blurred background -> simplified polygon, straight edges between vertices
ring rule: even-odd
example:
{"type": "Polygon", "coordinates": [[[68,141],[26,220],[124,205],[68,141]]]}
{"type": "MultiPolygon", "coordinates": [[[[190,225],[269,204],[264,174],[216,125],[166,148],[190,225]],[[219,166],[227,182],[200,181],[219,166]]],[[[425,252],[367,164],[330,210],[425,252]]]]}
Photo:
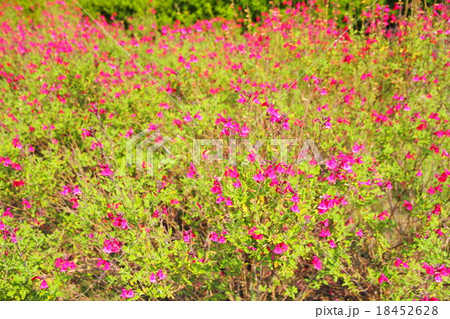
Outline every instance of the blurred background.
{"type": "MultiPolygon", "coordinates": [[[[247,26],[253,22],[259,22],[262,13],[267,12],[273,7],[282,8],[290,4],[303,3],[312,5],[319,4],[321,18],[335,19],[339,25],[343,27],[358,17],[372,4],[375,0],[337,0],[333,1],[323,0],[290,1],[274,0],[157,0],[76,0],[80,5],[95,18],[102,16],[109,22],[114,21],[123,22],[127,30],[131,20],[138,22],[145,21],[155,23],[157,26],[179,24],[187,26],[192,24],[199,20],[208,20],[215,17],[221,17],[228,20],[239,19],[247,26]]],[[[16,0],[17,5],[22,7],[24,12],[36,22],[45,8],[45,0],[16,0]]],[[[422,1],[418,0],[404,0],[409,3],[417,2],[418,6],[430,6],[439,1],[433,0],[422,1]]],[[[377,0],[378,5],[388,4],[393,7],[395,0],[377,0]]],[[[72,0],[65,1],[69,6],[71,2],[76,5],[72,0]]]]}

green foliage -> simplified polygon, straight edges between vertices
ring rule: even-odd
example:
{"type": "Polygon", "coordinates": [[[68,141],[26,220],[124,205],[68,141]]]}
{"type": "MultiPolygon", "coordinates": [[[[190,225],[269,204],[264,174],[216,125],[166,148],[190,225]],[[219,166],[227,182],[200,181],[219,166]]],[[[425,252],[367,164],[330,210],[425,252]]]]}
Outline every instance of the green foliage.
{"type": "MultiPolygon", "coordinates": [[[[401,36],[388,35],[381,24],[368,36],[352,30],[332,47],[341,31],[326,21],[329,7],[333,14],[343,9],[332,6],[305,7],[301,15],[282,9],[271,10],[269,24],[255,23],[254,34],[242,33],[241,23],[224,1],[213,7],[210,2],[170,2],[152,2],[163,25],[182,19],[185,24],[217,14],[230,18],[225,28],[214,20],[186,30],[171,29],[165,34],[152,26],[146,2],[103,1],[82,4],[88,10],[128,21],[128,30],[116,23],[102,25],[129,55],[88,19],[82,19],[73,6],[49,5],[36,23],[24,19],[37,10],[23,2],[23,12],[8,5],[5,9],[0,55],[0,277],[0,298],[7,300],[119,300],[123,289],[134,289],[134,300],[261,300],[350,299],[413,300],[432,296],[445,300],[448,275],[440,281],[423,270],[424,262],[437,268],[448,262],[448,187],[437,180],[448,166],[448,137],[436,133],[448,130],[447,71],[447,35],[443,31],[448,24],[444,14],[408,17],[397,13],[403,27],[401,36]],[[305,139],[315,140],[328,160],[342,156],[356,161],[341,171],[339,177],[331,178],[332,168],[307,161],[294,161],[305,139]],[[205,145],[193,179],[187,175],[193,162],[193,139],[217,139],[224,143],[223,161],[206,161],[217,149],[205,145]],[[127,144],[140,132],[145,132],[146,152],[163,136],[169,139],[148,158],[129,164],[127,144]],[[227,135],[217,113],[243,127],[245,123],[250,130],[247,136],[227,135]],[[264,140],[258,153],[269,161],[263,165],[249,159],[249,150],[244,147],[246,139],[251,145],[264,140]],[[291,138],[297,143],[288,147],[286,164],[279,157],[279,147],[270,141],[291,138]],[[318,208],[324,199],[338,197],[346,200],[322,213],[318,208]],[[119,252],[104,251],[105,242],[113,238],[123,243],[119,252]],[[289,128],[274,120],[264,102],[272,103],[289,128]],[[233,184],[237,180],[224,173],[233,167],[239,174],[240,188],[233,184]],[[61,258],[77,266],[63,271],[56,263],[61,258]],[[255,181],[255,174],[270,172],[269,168],[276,169],[276,178],[267,173],[263,181],[255,181]],[[161,269],[168,277],[155,282],[149,276],[161,269]],[[63,188],[77,185],[82,193],[64,194],[63,188]],[[99,258],[112,263],[107,271],[97,266],[99,258]],[[409,268],[394,265],[397,258],[408,262],[409,268]],[[219,182],[223,199],[211,190],[219,182]],[[214,240],[213,234],[225,237],[226,243],[214,240]],[[322,267],[313,266],[314,256],[321,260],[322,267]],[[254,226],[261,237],[250,236],[254,226]],[[383,273],[390,281],[378,283],[383,273]],[[283,242],[287,250],[274,251],[283,242]],[[113,174],[102,173],[106,164],[113,174]],[[44,278],[50,287],[40,289],[44,278]],[[152,165],[152,174],[141,167],[152,165]],[[117,223],[122,217],[129,227],[117,223]],[[235,155],[236,165],[227,161],[235,155]],[[354,150],[355,145],[364,145],[364,149],[354,150]]],[[[252,16],[269,8],[266,2],[248,2],[252,16]]],[[[364,28],[383,19],[375,14],[370,18],[361,18],[364,28]]]]}

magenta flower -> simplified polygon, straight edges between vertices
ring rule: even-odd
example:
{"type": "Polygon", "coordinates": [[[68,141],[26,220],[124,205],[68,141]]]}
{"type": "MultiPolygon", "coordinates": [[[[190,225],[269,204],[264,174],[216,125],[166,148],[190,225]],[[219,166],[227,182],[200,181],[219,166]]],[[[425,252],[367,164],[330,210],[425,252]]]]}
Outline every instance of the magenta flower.
{"type": "Polygon", "coordinates": [[[11,207],[7,207],[4,212],[2,216],[3,217],[8,217],[13,218],[13,216],[11,212],[11,207]]]}
{"type": "Polygon", "coordinates": [[[19,180],[17,181],[13,181],[13,186],[16,187],[22,186],[26,184],[25,183],[23,180],[19,180]]]}
{"type": "Polygon", "coordinates": [[[320,237],[324,237],[324,238],[332,236],[331,235],[330,230],[327,228],[324,229],[323,228],[319,234],[320,237]]]}
{"type": "Polygon", "coordinates": [[[239,188],[242,186],[242,185],[239,179],[237,179],[232,185],[234,186],[232,187],[239,188]]]}
{"type": "Polygon", "coordinates": [[[330,248],[336,248],[337,246],[335,242],[333,241],[335,240],[330,240],[328,241],[330,248]]]}
{"type": "Polygon", "coordinates": [[[100,166],[102,169],[100,173],[103,176],[110,176],[114,174],[112,170],[110,169],[108,165],[100,165],[100,166]]]}
{"type": "Polygon", "coordinates": [[[314,267],[315,269],[320,270],[322,269],[322,262],[317,256],[313,256],[313,258],[311,262],[311,263],[314,267]]]}
{"type": "Polygon", "coordinates": [[[245,123],[241,129],[241,134],[240,132],[241,137],[247,137],[250,131],[248,127],[246,125],[245,123]]]}
{"type": "Polygon", "coordinates": [[[156,274],[159,280],[162,280],[167,277],[160,268],[156,274]]]}
{"type": "Polygon", "coordinates": [[[226,243],[226,238],[224,236],[220,236],[218,240],[218,243],[222,244],[226,243]]]}
{"type": "MultiPolygon", "coordinates": [[[[427,296],[425,296],[418,300],[421,301],[439,301],[439,299],[435,297],[431,297],[426,295],[427,296]]],[[[413,301],[415,301],[414,298],[413,301]]]]}
{"type": "Polygon", "coordinates": [[[233,203],[230,197],[229,197],[225,200],[225,204],[228,206],[233,206],[233,203]]]}
{"type": "Polygon", "coordinates": [[[59,193],[65,196],[70,195],[68,194],[72,192],[72,191],[70,187],[68,186],[63,186],[63,190],[59,193]]]}
{"type": "Polygon", "coordinates": [[[355,144],[352,148],[352,152],[356,154],[365,149],[364,145],[362,144],[358,145],[360,144],[356,143],[355,144]]]}
{"type": "Polygon", "coordinates": [[[82,194],[82,192],[79,187],[78,185],[75,185],[72,192],[74,195],[78,195],[82,194]]]}
{"type": "Polygon", "coordinates": [[[395,267],[398,267],[396,268],[403,266],[401,267],[408,268],[409,268],[409,266],[407,262],[406,261],[402,261],[400,258],[396,258],[395,262],[394,263],[395,267]]]}
{"type": "Polygon", "coordinates": [[[121,250],[122,244],[121,242],[114,238],[109,239],[111,240],[105,240],[103,244],[103,251],[108,254],[113,253],[117,253],[121,250]]]}
{"type": "Polygon", "coordinates": [[[388,282],[388,279],[382,272],[380,276],[378,279],[379,284],[382,284],[384,282],[388,282]]]}
{"type": "Polygon", "coordinates": [[[197,174],[197,170],[193,163],[191,163],[187,175],[188,178],[195,178],[193,177],[197,174]]]}
{"type": "Polygon", "coordinates": [[[220,182],[217,180],[214,181],[214,185],[211,189],[211,192],[214,194],[222,194],[222,191],[220,182]]]}
{"type": "Polygon", "coordinates": [[[188,230],[190,231],[184,231],[183,234],[183,239],[185,243],[190,243],[192,239],[196,237],[192,230],[188,230]]]}
{"type": "Polygon", "coordinates": [[[32,207],[31,203],[27,200],[26,199],[22,199],[22,204],[26,207],[24,208],[30,209],[32,207]]]}
{"type": "Polygon", "coordinates": [[[430,265],[429,265],[426,263],[424,263],[422,268],[425,269],[427,274],[429,275],[433,275],[435,274],[434,267],[430,265]]]}
{"type": "Polygon", "coordinates": [[[107,261],[102,259],[103,258],[98,258],[97,265],[96,263],[97,268],[102,269],[106,271],[110,269],[111,265],[111,263],[107,261]]]}
{"type": "Polygon", "coordinates": [[[434,276],[434,281],[439,283],[442,282],[444,276],[449,276],[450,274],[450,269],[445,267],[445,265],[442,265],[436,268],[426,263],[424,263],[422,268],[425,269],[427,274],[430,275],[434,276]]]}
{"type": "Polygon", "coordinates": [[[374,219],[377,218],[380,220],[385,220],[388,216],[389,218],[389,213],[388,215],[387,211],[384,211],[378,215],[374,217],[374,219]]]}
{"type": "Polygon", "coordinates": [[[221,243],[221,244],[226,243],[226,239],[223,235],[219,236],[216,232],[212,232],[209,236],[209,239],[214,242],[221,243]]]}
{"type": "Polygon", "coordinates": [[[237,178],[239,177],[239,173],[237,172],[236,168],[227,168],[224,174],[225,177],[237,178]]]}
{"type": "Polygon", "coordinates": [[[45,290],[43,289],[48,289],[49,287],[46,281],[44,280],[46,279],[42,279],[40,286],[40,288],[38,289],[45,290]]]}
{"type": "Polygon", "coordinates": [[[122,288],[122,292],[120,296],[121,298],[128,299],[133,298],[135,295],[132,289],[126,290],[128,289],[122,288]]]}
{"type": "Polygon", "coordinates": [[[117,216],[112,217],[113,219],[113,226],[120,228],[124,230],[126,230],[130,228],[126,219],[122,216],[119,214],[115,215],[117,216]]]}
{"type": "Polygon", "coordinates": [[[155,276],[155,273],[151,273],[149,277],[149,281],[152,283],[156,283],[157,282],[157,278],[158,280],[162,280],[168,277],[163,273],[162,269],[159,269],[155,276]]]}
{"type": "Polygon", "coordinates": [[[437,235],[442,236],[444,236],[444,234],[441,229],[436,229],[433,231],[435,231],[437,235]]]}
{"type": "Polygon", "coordinates": [[[256,226],[252,227],[248,232],[249,236],[250,234],[252,238],[256,240],[261,240],[265,237],[261,234],[256,234],[255,232],[258,230],[256,226]]]}
{"type": "Polygon", "coordinates": [[[217,233],[213,232],[209,235],[209,239],[214,242],[218,242],[218,237],[217,233]]]}
{"type": "Polygon", "coordinates": [[[278,244],[277,244],[274,249],[273,252],[276,254],[281,254],[287,251],[290,248],[283,242],[278,244]]]}
{"type": "Polygon", "coordinates": [[[409,202],[405,200],[404,203],[403,208],[404,206],[407,210],[411,211],[412,209],[412,204],[409,202]]]}
{"type": "Polygon", "coordinates": [[[15,136],[17,137],[13,138],[12,143],[15,148],[22,149],[22,145],[19,139],[19,137],[15,136]]]}
{"type": "Polygon", "coordinates": [[[63,258],[57,258],[55,261],[55,266],[59,268],[60,268],[61,272],[65,272],[69,269],[73,269],[77,268],[77,266],[74,262],[70,261],[66,258],[62,259],[63,258]]]}
{"type": "Polygon", "coordinates": [[[255,175],[254,174],[253,179],[257,182],[261,182],[265,180],[265,177],[260,173],[259,173],[255,175]]]}

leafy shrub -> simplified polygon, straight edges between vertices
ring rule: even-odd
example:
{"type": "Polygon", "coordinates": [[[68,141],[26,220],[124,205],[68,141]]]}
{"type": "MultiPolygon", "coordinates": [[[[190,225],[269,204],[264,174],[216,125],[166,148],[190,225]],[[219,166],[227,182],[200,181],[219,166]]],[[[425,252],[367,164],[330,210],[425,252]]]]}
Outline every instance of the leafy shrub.
{"type": "Polygon", "coordinates": [[[448,298],[445,288],[448,283],[448,225],[449,197],[447,84],[449,80],[447,25],[449,7],[439,4],[423,12],[417,4],[410,7],[411,17],[399,10],[375,5],[361,21],[361,33],[352,29],[344,35],[334,19],[328,19],[325,6],[288,5],[264,14],[264,21],[254,24],[252,32],[241,32],[242,21],[214,18],[186,26],[157,26],[131,18],[128,31],[118,22],[99,22],[123,48],[106,36],[101,28],[67,3],[49,2],[38,23],[29,21],[24,8],[4,3],[0,56],[0,277],[0,297],[6,300],[340,300],[430,300],[448,298]],[[306,140],[313,140],[323,160],[316,157],[301,161],[297,158],[306,140]],[[195,141],[223,143],[222,160],[212,161],[218,149],[208,144],[196,151],[195,141]],[[142,146],[141,157],[133,139],[142,146]]]}

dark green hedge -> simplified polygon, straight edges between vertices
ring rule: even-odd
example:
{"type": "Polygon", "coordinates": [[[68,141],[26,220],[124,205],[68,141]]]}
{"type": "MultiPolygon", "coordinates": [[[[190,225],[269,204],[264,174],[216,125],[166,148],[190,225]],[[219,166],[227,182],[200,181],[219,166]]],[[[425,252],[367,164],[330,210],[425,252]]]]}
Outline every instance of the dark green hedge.
{"type": "MultiPolygon", "coordinates": [[[[254,20],[264,12],[268,12],[272,6],[280,7],[284,7],[287,1],[281,0],[169,0],[77,0],[80,5],[95,18],[102,14],[108,20],[114,15],[115,20],[124,21],[126,27],[128,24],[128,17],[142,18],[151,15],[159,25],[170,25],[178,20],[184,25],[189,25],[198,20],[208,19],[219,16],[228,19],[238,18],[245,19],[247,15],[245,9],[249,10],[250,19],[254,20]],[[152,9],[156,10],[156,15],[154,15],[152,9]]],[[[333,14],[331,3],[338,4],[341,12],[336,18],[339,23],[342,23],[342,19],[344,15],[351,17],[358,17],[374,0],[318,0],[323,9],[331,18],[333,14]]],[[[46,0],[16,0],[17,3],[23,7],[25,12],[35,19],[46,0]]],[[[378,0],[378,4],[388,4],[392,6],[397,0],[378,0]]],[[[429,5],[440,1],[432,0],[425,1],[429,5]]],[[[307,0],[303,1],[294,0],[290,3],[307,2],[307,0]]],[[[71,0],[66,3],[76,5],[71,0]]]]}

